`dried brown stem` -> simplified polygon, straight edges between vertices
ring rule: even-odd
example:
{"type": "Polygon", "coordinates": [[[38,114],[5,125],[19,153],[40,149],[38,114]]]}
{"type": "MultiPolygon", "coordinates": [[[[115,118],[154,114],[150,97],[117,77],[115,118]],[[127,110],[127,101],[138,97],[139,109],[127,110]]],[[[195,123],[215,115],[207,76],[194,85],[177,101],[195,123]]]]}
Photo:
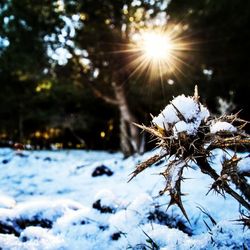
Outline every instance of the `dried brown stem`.
{"type": "Polygon", "coordinates": [[[238,188],[242,193],[247,200],[250,201],[250,186],[247,182],[247,181],[244,177],[240,177],[242,178],[239,178],[239,180],[235,181],[234,178],[231,178],[233,183],[235,184],[236,188],[238,188]]]}
{"type": "Polygon", "coordinates": [[[144,131],[148,132],[149,133],[157,138],[165,139],[165,137],[161,134],[163,133],[161,133],[155,129],[150,127],[148,127],[144,125],[136,124],[138,123],[133,123],[134,125],[140,128],[144,131]]]}
{"type": "Polygon", "coordinates": [[[147,168],[155,163],[168,155],[167,151],[166,153],[160,154],[155,155],[147,160],[137,165],[135,170],[131,173],[132,175],[132,177],[127,181],[129,182],[140,173],[147,168]]]}
{"type": "MultiPolygon", "coordinates": [[[[138,127],[156,137],[157,145],[165,150],[165,155],[156,155],[144,162],[138,165],[136,169],[132,174],[131,179],[151,165],[155,163],[168,154],[171,158],[173,155],[175,160],[167,164],[165,171],[161,173],[164,177],[166,182],[165,188],[158,193],[162,196],[165,192],[169,192],[170,198],[169,206],[174,204],[178,205],[185,217],[188,218],[182,203],[181,196],[181,180],[183,180],[183,170],[184,166],[178,164],[184,161],[186,166],[190,160],[195,160],[202,173],[210,176],[214,181],[210,190],[214,190],[223,195],[226,193],[230,195],[238,202],[250,212],[250,186],[245,178],[249,173],[240,174],[237,165],[241,158],[237,158],[236,153],[230,160],[226,160],[222,165],[222,169],[219,175],[209,162],[209,156],[213,149],[220,149],[226,151],[226,149],[235,149],[235,151],[242,148],[246,149],[250,149],[250,135],[241,130],[248,122],[238,118],[238,113],[233,115],[225,115],[218,118],[207,118],[202,121],[197,129],[196,133],[191,134],[186,130],[177,133],[174,129],[175,124],[170,122],[166,119],[167,126],[162,128],[155,125],[150,127],[142,125],[134,124],[138,127]],[[211,126],[218,122],[226,122],[233,126],[233,132],[229,129],[223,126],[218,128],[215,133],[210,133],[211,126]],[[236,191],[228,185],[234,183],[236,191]],[[241,193],[236,192],[239,189],[241,193]]],[[[187,122],[184,116],[176,106],[171,102],[176,114],[180,120],[187,122]]],[[[200,107],[198,91],[196,87],[193,98],[200,107]]],[[[196,118],[193,116],[194,122],[196,118]]]]}
{"type": "Polygon", "coordinates": [[[250,138],[244,138],[244,139],[239,136],[237,136],[235,137],[226,138],[218,137],[209,145],[210,146],[206,149],[210,151],[217,148],[221,148],[236,147],[240,147],[244,146],[245,147],[249,147],[250,145],[250,138]]]}
{"type": "MultiPolygon", "coordinates": [[[[216,172],[210,165],[205,157],[199,157],[201,158],[196,158],[196,161],[202,172],[208,175],[216,181],[220,176],[216,173],[216,172]]],[[[239,203],[250,211],[250,204],[246,201],[245,201],[243,197],[242,197],[236,192],[232,189],[230,188],[228,184],[224,184],[223,187],[224,191],[230,195],[239,202],[239,203]]]]}

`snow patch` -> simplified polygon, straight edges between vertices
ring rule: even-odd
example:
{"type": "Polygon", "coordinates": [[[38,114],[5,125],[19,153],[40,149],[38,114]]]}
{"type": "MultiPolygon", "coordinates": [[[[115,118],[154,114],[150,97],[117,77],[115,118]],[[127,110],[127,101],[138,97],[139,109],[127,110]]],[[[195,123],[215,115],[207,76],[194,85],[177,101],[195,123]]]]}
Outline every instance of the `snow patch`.
{"type": "Polygon", "coordinates": [[[59,236],[57,236],[53,235],[51,231],[47,229],[39,227],[35,227],[31,226],[32,227],[28,227],[21,233],[20,238],[20,240],[27,243],[24,245],[32,245],[33,250],[34,249],[49,250],[59,249],[63,247],[63,243],[64,243],[63,239],[59,236]]]}
{"type": "Polygon", "coordinates": [[[12,208],[16,205],[16,201],[11,197],[3,195],[0,195],[0,208],[12,208]]]}
{"type": "Polygon", "coordinates": [[[167,105],[161,113],[157,116],[153,118],[152,123],[156,125],[162,129],[168,130],[173,127],[173,133],[176,138],[180,132],[185,132],[190,135],[195,135],[202,121],[204,121],[208,118],[210,114],[207,108],[203,106],[203,105],[196,101],[192,97],[188,97],[181,95],[175,98],[174,98],[171,104],[167,105]]]}
{"type": "Polygon", "coordinates": [[[240,173],[250,173],[250,158],[249,156],[245,158],[244,158],[239,161],[237,165],[238,171],[240,173]]]}
{"type": "MultiPolygon", "coordinates": [[[[242,227],[232,221],[238,218],[238,203],[228,196],[224,199],[220,199],[211,193],[205,197],[212,180],[207,176],[190,168],[184,168],[184,174],[187,179],[182,183],[184,192],[190,195],[183,197],[183,203],[191,222],[191,226],[186,223],[178,207],[174,206],[166,210],[169,197],[166,195],[155,198],[165,183],[165,179],[159,180],[163,165],[154,165],[148,169],[147,173],[143,173],[128,184],[129,175],[134,169],[136,164],[158,153],[164,153],[159,150],[150,152],[140,156],[123,159],[121,154],[110,154],[106,152],[86,151],[57,151],[53,152],[43,151],[27,151],[23,152],[24,157],[16,154],[11,150],[0,150],[0,177],[1,200],[0,215],[0,248],[6,249],[31,250],[29,249],[70,250],[84,249],[89,250],[124,249],[141,246],[150,249],[149,237],[162,249],[220,249],[241,248],[250,246],[249,239],[249,230],[242,231],[242,227]],[[163,213],[167,213],[166,218],[174,220],[173,226],[181,222],[189,227],[192,237],[175,228],[170,228],[158,219],[148,218],[153,214],[155,215],[156,208],[163,213]],[[110,177],[102,176],[94,179],[91,175],[96,166],[107,165],[116,173],[110,177]],[[218,222],[217,226],[213,226],[207,217],[197,209],[197,204],[209,210],[209,214],[218,222]],[[111,213],[102,213],[93,207],[93,203],[100,200],[102,206],[114,208],[111,213]],[[210,226],[212,231],[208,232],[203,220],[210,226]],[[11,161],[7,164],[1,163],[7,157],[11,161]],[[9,227],[16,230],[8,233],[9,227]],[[212,236],[215,242],[210,241],[212,236]],[[49,158],[54,160],[43,160],[49,158]]],[[[219,165],[223,155],[223,151],[214,151],[214,165],[219,165]]],[[[178,177],[178,169],[182,168],[184,163],[179,163],[173,176],[178,177]]],[[[242,160],[238,163],[241,169],[249,163],[242,160]]]]}
{"type": "Polygon", "coordinates": [[[211,124],[210,131],[210,132],[214,134],[215,133],[223,131],[228,132],[232,132],[232,133],[237,131],[237,128],[235,127],[231,124],[227,122],[223,122],[219,121],[217,122],[212,125],[211,124]]]}

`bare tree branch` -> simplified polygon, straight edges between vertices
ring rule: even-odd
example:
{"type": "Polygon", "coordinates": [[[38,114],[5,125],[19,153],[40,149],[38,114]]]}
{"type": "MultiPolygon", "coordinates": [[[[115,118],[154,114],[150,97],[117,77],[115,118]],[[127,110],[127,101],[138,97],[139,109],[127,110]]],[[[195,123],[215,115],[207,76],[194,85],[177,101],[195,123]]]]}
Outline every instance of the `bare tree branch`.
{"type": "Polygon", "coordinates": [[[115,99],[114,98],[112,99],[111,97],[104,94],[99,90],[93,86],[91,86],[91,88],[96,97],[100,98],[106,102],[106,103],[111,104],[117,106],[119,105],[119,102],[115,99]]]}

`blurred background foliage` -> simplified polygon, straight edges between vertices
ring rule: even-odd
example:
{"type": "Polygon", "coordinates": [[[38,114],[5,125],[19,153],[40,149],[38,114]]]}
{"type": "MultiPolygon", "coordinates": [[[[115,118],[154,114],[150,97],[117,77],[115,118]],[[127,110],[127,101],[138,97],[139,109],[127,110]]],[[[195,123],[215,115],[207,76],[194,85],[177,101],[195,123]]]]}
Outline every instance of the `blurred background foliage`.
{"type": "Polygon", "coordinates": [[[250,113],[248,108],[250,88],[249,78],[249,46],[250,2],[234,0],[174,0],[170,1],[158,0],[49,0],[0,0],[0,145],[4,146],[16,143],[30,144],[38,148],[78,148],[119,150],[121,110],[111,102],[117,98],[113,82],[117,81],[125,94],[129,109],[139,123],[150,124],[150,114],[157,115],[173,96],[181,94],[192,94],[195,84],[199,85],[199,90],[202,100],[214,114],[241,111],[241,116],[249,121],[250,113]],[[151,20],[165,20],[164,26],[175,23],[181,30],[181,37],[192,45],[183,58],[184,62],[179,72],[169,72],[162,77],[151,79],[145,71],[131,75],[131,69],[126,67],[137,53],[124,52],[133,32],[150,24],[151,20]]]}

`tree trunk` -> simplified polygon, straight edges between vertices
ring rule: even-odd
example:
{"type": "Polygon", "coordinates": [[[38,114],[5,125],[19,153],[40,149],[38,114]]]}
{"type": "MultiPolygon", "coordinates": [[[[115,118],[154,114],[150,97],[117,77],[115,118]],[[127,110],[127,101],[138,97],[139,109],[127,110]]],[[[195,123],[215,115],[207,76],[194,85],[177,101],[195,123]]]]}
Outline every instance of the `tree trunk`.
{"type": "Polygon", "coordinates": [[[123,85],[119,85],[115,82],[112,83],[112,84],[120,113],[120,143],[121,149],[124,154],[125,157],[129,156],[135,153],[142,153],[144,150],[143,140],[141,138],[139,129],[132,123],[137,121],[136,120],[129,109],[127,101],[125,94],[123,85]]]}
{"type": "MultiPolygon", "coordinates": [[[[127,63],[122,62],[120,56],[116,59],[118,60],[114,60],[112,70],[113,73],[110,74],[111,78],[112,86],[114,93],[114,97],[109,96],[105,94],[97,88],[92,84],[90,86],[94,94],[98,97],[102,99],[107,103],[114,105],[119,108],[120,114],[120,147],[125,157],[129,156],[135,153],[143,153],[145,149],[145,140],[143,132],[140,136],[140,130],[133,123],[137,122],[135,118],[132,114],[129,108],[124,89],[124,87],[122,84],[129,74],[126,72],[120,70],[127,63]]],[[[70,52],[73,54],[81,68],[82,66],[79,60],[79,57],[74,54],[74,50],[70,52]]],[[[114,51],[119,51],[120,49],[119,47],[114,51]]],[[[83,74],[82,75],[83,77],[87,77],[83,74]]],[[[87,81],[91,81],[88,78],[87,81]]]]}
{"type": "Polygon", "coordinates": [[[21,104],[19,104],[19,109],[18,124],[18,135],[19,143],[23,143],[24,136],[23,129],[23,105],[21,104]]]}

